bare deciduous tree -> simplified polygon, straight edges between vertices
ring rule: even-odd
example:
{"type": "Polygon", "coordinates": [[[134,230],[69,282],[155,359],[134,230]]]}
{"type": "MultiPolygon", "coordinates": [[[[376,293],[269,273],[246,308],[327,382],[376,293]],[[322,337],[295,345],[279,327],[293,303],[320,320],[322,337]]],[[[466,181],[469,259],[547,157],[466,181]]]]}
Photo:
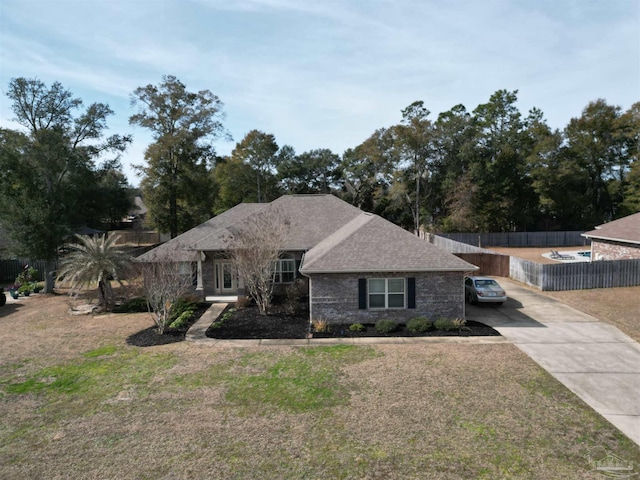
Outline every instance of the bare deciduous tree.
{"type": "Polygon", "coordinates": [[[265,315],[270,304],[274,285],[273,278],[273,264],[280,256],[289,227],[289,221],[279,209],[275,207],[268,206],[237,227],[230,230],[231,234],[229,241],[229,255],[245,285],[246,290],[255,301],[261,314],[265,315]]]}
{"type": "Polygon", "coordinates": [[[184,262],[172,261],[166,258],[162,258],[156,255],[144,262],[139,263],[143,284],[143,290],[146,298],[149,311],[156,325],[159,334],[163,334],[170,323],[171,308],[175,302],[189,292],[192,284],[192,272],[183,270],[184,262]]]}

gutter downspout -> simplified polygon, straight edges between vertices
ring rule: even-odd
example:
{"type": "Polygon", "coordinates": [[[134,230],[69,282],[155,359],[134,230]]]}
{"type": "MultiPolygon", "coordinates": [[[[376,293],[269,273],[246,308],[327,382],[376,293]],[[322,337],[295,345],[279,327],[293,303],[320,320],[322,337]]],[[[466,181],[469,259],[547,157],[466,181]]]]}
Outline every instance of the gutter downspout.
{"type": "Polygon", "coordinates": [[[312,291],[312,277],[303,273],[301,270],[303,267],[305,259],[306,254],[306,250],[305,252],[303,252],[299,269],[300,274],[308,278],[309,294],[309,319],[310,323],[313,318],[313,312],[312,308],[313,304],[312,298],[313,300],[312,291]]]}

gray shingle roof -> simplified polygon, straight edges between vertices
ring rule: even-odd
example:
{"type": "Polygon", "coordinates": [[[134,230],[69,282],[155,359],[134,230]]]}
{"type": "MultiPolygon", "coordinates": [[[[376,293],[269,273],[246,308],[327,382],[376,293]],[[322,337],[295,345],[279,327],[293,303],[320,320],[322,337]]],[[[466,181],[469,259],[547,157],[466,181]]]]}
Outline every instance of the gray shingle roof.
{"type": "Polygon", "coordinates": [[[284,250],[307,250],[313,247],[362,213],[360,209],[332,195],[326,195],[289,195],[283,196],[272,202],[273,206],[279,208],[291,223],[284,250]]]}
{"type": "Polygon", "coordinates": [[[343,201],[332,195],[285,195],[268,204],[240,204],[224,213],[232,216],[232,221],[214,225],[216,229],[191,244],[189,248],[205,251],[214,250],[223,250],[227,248],[228,229],[238,222],[243,221],[250,222],[253,215],[259,215],[261,209],[269,207],[278,208],[291,225],[282,250],[308,250],[332,233],[360,214],[361,210],[343,201]],[[236,210],[242,210],[239,214],[236,210]]]}
{"type": "Polygon", "coordinates": [[[596,229],[582,234],[584,236],[588,238],[602,239],[627,243],[640,244],[640,212],[600,225],[596,229]]]}
{"type": "Polygon", "coordinates": [[[282,249],[286,251],[306,251],[304,263],[301,269],[303,273],[325,272],[408,271],[473,271],[475,267],[427,242],[376,215],[366,213],[332,195],[286,195],[268,204],[244,203],[240,204],[139,257],[140,261],[151,261],[158,258],[167,258],[176,261],[196,261],[198,251],[226,250],[230,230],[238,223],[251,221],[252,215],[259,215],[263,208],[278,207],[290,223],[288,236],[282,249]]]}
{"type": "Polygon", "coordinates": [[[415,271],[474,271],[476,267],[387,221],[377,215],[363,213],[307,252],[300,270],[304,274],[325,273],[415,271]]]}
{"type": "Polygon", "coordinates": [[[265,204],[247,203],[242,203],[199,225],[173,239],[138,257],[139,261],[148,261],[160,258],[167,258],[176,261],[196,261],[197,250],[225,250],[225,244],[223,240],[227,228],[232,225],[246,218],[260,209],[265,207],[265,204]],[[207,244],[212,248],[199,248],[199,244],[207,244]]]}

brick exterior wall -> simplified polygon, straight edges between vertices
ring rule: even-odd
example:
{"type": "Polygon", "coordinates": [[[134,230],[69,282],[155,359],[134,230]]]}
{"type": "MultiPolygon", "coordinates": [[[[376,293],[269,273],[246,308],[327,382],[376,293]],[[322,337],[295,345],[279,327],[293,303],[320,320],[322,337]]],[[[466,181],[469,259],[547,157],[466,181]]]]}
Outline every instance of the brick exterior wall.
{"type": "Polygon", "coordinates": [[[439,317],[455,318],[464,316],[464,291],[463,282],[464,274],[460,272],[423,272],[419,273],[403,273],[391,274],[387,273],[347,274],[314,274],[310,276],[311,319],[323,319],[331,323],[374,323],[381,319],[390,319],[402,324],[413,317],[424,316],[433,320],[439,317]],[[416,277],[416,309],[398,309],[380,310],[360,309],[358,298],[358,278],[408,278],[416,277]]]}
{"type": "Polygon", "coordinates": [[[613,260],[636,259],[640,259],[640,245],[635,245],[626,243],[609,241],[598,240],[594,239],[591,244],[593,260],[613,260]]]}

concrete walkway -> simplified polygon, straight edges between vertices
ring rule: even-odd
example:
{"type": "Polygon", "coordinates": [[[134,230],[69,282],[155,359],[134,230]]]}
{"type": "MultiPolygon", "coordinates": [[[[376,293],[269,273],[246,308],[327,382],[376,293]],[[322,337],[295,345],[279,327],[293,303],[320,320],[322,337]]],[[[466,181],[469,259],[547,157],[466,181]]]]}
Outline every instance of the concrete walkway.
{"type": "Polygon", "coordinates": [[[527,288],[515,282],[502,278],[498,280],[508,293],[509,299],[501,308],[489,305],[467,306],[467,319],[481,322],[493,327],[632,440],[640,446],[640,345],[616,328],[593,317],[527,288]]]}

